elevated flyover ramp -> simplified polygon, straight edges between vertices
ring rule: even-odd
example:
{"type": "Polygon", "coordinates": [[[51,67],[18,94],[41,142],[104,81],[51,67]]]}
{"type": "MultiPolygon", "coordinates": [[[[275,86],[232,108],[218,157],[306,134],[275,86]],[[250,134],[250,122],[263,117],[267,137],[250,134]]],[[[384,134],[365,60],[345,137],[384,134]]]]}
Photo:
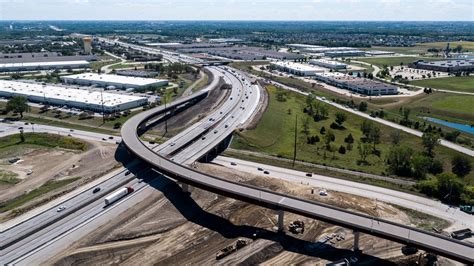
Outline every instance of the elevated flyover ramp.
{"type": "Polygon", "coordinates": [[[217,177],[205,174],[177,163],[158,154],[144,144],[139,138],[138,129],[150,119],[164,112],[164,105],[156,108],[140,113],[129,119],[122,128],[121,132],[124,145],[135,155],[165,175],[184,183],[222,195],[275,210],[286,211],[323,221],[386,239],[409,245],[453,259],[461,262],[470,264],[474,263],[474,246],[470,244],[443,236],[385,220],[319,203],[290,196],[248,185],[230,181],[217,177]]]}

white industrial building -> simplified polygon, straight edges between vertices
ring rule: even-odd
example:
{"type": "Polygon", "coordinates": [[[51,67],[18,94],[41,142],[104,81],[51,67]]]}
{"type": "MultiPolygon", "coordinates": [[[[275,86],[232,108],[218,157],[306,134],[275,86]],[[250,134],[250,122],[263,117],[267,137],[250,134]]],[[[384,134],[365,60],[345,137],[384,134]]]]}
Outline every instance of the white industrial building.
{"type": "Polygon", "coordinates": [[[139,88],[137,89],[146,88],[159,87],[168,85],[168,80],[162,80],[158,79],[135,77],[106,74],[86,73],[81,74],[64,76],[60,77],[62,81],[68,84],[76,84],[88,86],[94,85],[102,87],[114,87],[118,89],[139,88]]]}
{"type": "Polygon", "coordinates": [[[309,62],[310,64],[331,69],[345,69],[347,68],[347,64],[336,61],[323,59],[311,59],[309,62]]]}
{"type": "Polygon", "coordinates": [[[34,62],[12,63],[0,63],[0,72],[7,72],[28,71],[46,70],[67,69],[71,69],[90,68],[90,63],[85,60],[78,60],[76,61],[66,61],[44,62],[34,62]]]}
{"type": "Polygon", "coordinates": [[[391,56],[395,55],[395,52],[387,51],[375,50],[365,51],[366,56],[391,56]]]}
{"type": "Polygon", "coordinates": [[[0,80],[0,97],[9,98],[15,96],[24,96],[31,102],[59,106],[63,106],[96,112],[112,113],[134,108],[144,105],[148,102],[147,97],[141,97],[96,91],[92,91],[81,89],[60,87],[56,86],[38,84],[12,81],[0,80]]]}
{"type": "Polygon", "coordinates": [[[330,51],[324,52],[324,55],[328,57],[340,57],[359,56],[365,56],[365,52],[360,50],[340,50],[336,51],[330,51]]]}
{"type": "Polygon", "coordinates": [[[290,62],[278,61],[274,61],[276,62],[270,62],[270,65],[281,71],[300,76],[313,76],[317,74],[315,73],[321,73],[325,71],[326,70],[321,68],[310,66],[305,64],[290,62]]]}
{"type": "Polygon", "coordinates": [[[362,94],[371,96],[386,95],[394,95],[398,93],[398,87],[378,81],[373,80],[364,78],[360,78],[356,77],[346,74],[335,72],[330,73],[319,73],[314,76],[315,79],[334,86],[356,92],[362,94]]]}

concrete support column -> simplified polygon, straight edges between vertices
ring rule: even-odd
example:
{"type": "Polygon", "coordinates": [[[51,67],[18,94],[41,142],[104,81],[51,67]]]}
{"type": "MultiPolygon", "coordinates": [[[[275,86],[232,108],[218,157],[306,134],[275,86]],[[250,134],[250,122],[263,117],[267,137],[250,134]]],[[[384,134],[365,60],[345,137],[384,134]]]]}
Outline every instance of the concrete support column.
{"type": "Polygon", "coordinates": [[[189,185],[185,183],[181,183],[182,192],[187,193],[189,193],[189,185]]]}
{"type": "Polygon", "coordinates": [[[355,252],[358,251],[359,251],[359,240],[360,232],[356,230],[353,231],[354,237],[354,248],[353,248],[355,252]]]}
{"type": "Polygon", "coordinates": [[[279,232],[283,232],[284,230],[284,211],[282,210],[278,210],[278,230],[279,232]]]}

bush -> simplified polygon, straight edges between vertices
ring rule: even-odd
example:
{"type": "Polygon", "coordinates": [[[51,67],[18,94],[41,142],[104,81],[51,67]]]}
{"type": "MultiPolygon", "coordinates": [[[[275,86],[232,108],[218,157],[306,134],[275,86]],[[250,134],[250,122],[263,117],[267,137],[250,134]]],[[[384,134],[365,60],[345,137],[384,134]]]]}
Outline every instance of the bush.
{"type": "Polygon", "coordinates": [[[471,169],[471,166],[470,161],[463,156],[461,155],[457,155],[453,157],[451,162],[452,166],[452,172],[458,176],[463,177],[470,173],[471,169]]]}
{"type": "Polygon", "coordinates": [[[349,133],[349,134],[344,140],[344,142],[350,144],[354,143],[354,139],[351,133],[349,133]]]}
{"type": "Polygon", "coordinates": [[[120,122],[116,122],[113,127],[115,129],[119,129],[122,125],[122,123],[120,122]]]}

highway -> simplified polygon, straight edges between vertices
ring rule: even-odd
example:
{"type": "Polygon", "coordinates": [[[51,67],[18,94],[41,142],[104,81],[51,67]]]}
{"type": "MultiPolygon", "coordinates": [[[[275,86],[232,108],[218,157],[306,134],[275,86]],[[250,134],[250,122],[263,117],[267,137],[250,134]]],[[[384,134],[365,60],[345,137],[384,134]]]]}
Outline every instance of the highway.
{"type": "MultiPolygon", "coordinates": [[[[202,120],[200,125],[192,127],[188,133],[178,134],[174,140],[168,140],[167,145],[175,142],[171,150],[158,153],[155,149],[163,151],[163,146],[155,147],[149,147],[140,140],[139,136],[147,126],[148,121],[188,102],[206,93],[196,93],[165,106],[161,106],[141,113],[129,119],[122,128],[122,141],[132,153],[164,174],[174,179],[209,191],[269,208],[291,212],[403,243],[408,243],[426,250],[431,251],[463,262],[474,263],[473,246],[459,241],[368,216],[343,210],[330,206],[296,198],[266,190],[225,180],[198,172],[185,166],[211,149],[230,134],[250,117],[258,103],[243,98],[248,93],[253,92],[255,97],[259,96],[255,86],[251,85],[246,78],[241,82],[237,83],[234,74],[224,73],[226,79],[232,83],[231,95],[237,92],[239,102],[234,100],[233,105],[222,105],[219,110],[210,115],[218,115],[211,121],[209,116],[202,120]],[[187,137],[195,134],[189,132],[196,130],[201,131],[204,124],[217,131],[200,133],[207,138],[187,137]],[[169,159],[164,154],[171,155],[169,159]],[[207,121],[214,122],[207,125],[207,121]]],[[[152,188],[145,183],[139,183],[135,180],[130,183],[137,191],[130,196],[123,199],[111,208],[103,209],[98,201],[87,206],[66,219],[62,219],[55,223],[31,235],[32,239],[26,238],[16,244],[21,245],[19,249],[4,250],[0,252],[0,263],[13,263],[22,265],[37,264],[49,256],[95,228],[112,217],[132,206],[134,201],[139,198],[144,198],[152,188]],[[16,251],[21,250],[22,255],[16,251]]],[[[177,61],[188,60],[180,57],[177,61]]]]}
{"type": "Polygon", "coordinates": [[[144,144],[139,138],[136,130],[154,116],[163,112],[163,106],[139,114],[129,119],[122,128],[122,134],[123,142],[131,152],[164,174],[184,183],[219,194],[277,210],[287,211],[366,233],[384,238],[411,245],[463,262],[474,263],[474,246],[466,243],[435,234],[385,220],[361,214],[348,211],[331,206],[292,197],[267,190],[230,181],[201,173],[164,157],[158,154],[144,144]]]}
{"type": "Polygon", "coordinates": [[[280,179],[317,188],[333,191],[337,191],[385,202],[421,212],[452,222],[449,230],[457,230],[467,228],[474,228],[474,220],[472,216],[459,210],[459,208],[453,208],[439,201],[403,192],[385,188],[346,180],[312,173],[311,177],[306,176],[307,173],[290,169],[258,163],[222,156],[217,156],[212,162],[237,171],[257,175],[280,179]],[[270,172],[268,176],[263,171],[259,171],[258,168],[262,168],[270,172]]]}
{"type": "MultiPolygon", "coordinates": [[[[126,202],[130,199],[143,198],[155,190],[145,183],[137,183],[136,179],[132,174],[125,178],[125,170],[119,174],[109,179],[107,184],[100,184],[102,190],[93,197],[92,188],[78,195],[52,207],[14,226],[8,228],[1,232],[2,238],[2,247],[0,263],[12,263],[22,265],[32,261],[43,261],[56,253],[51,248],[57,245],[56,241],[69,244],[75,241],[71,237],[79,235],[77,228],[91,224],[100,224],[96,217],[102,221],[106,221],[109,214],[105,215],[106,210],[102,210],[104,196],[111,190],[124,185],[129,181],[128,185],[133,186],[137,191],[133,193],[133,197],[126,197],[115,208],[115,212],[111,212],[110,215],[127,209],[132,206],[126,202]],[[67,206],[63,212],[57,213],[58,206],[67,206]],[[74,209],[69,206],[79,206],[74,209]],[[112,189],[108,185],[115,185],[112,189]]],[[[218,82],[213,82],[204,90],[178,100],[166,106],[166,110],[162,114],[183,106],[190,102],[207,95],[208,91],[216,86],[218,82]]],[[[228,114],[229,105],[221,105],[218,110],[211,115],[220,121],[224,113],[228,114]]],[[[13,123],[5,128],[5,134],[9,131],[17,131],[20,124],[13,123]]],[[[233,88],[231,94],[243,92],[243,88],[237,84],[233,88]]],[[[228,82],[234,82],[238,80],[232,74],[226,72],[228,82]]],[[[77,132],[79,136],[88,138],[95,137],[102,139],[104,135],[90,136],[77,132]]],[[[67,129],[59,129],[62,134],[69,134],[67,129]]],[[[225,71],[216,69],[211,72],[217,74],[225,71]]],[[[56,132],[59,128],[46,128],[56,132]]],[[[201,119],[200,123],[206,123],[207,119],[201,119]]],[[[177,134],[175,141],[182,137],[177,134]]],[[[34,124],[36,132],[36,127],[46,129],[34,124]]],[[[84,231],[82,235],[88,233],[84,231]]]]}

